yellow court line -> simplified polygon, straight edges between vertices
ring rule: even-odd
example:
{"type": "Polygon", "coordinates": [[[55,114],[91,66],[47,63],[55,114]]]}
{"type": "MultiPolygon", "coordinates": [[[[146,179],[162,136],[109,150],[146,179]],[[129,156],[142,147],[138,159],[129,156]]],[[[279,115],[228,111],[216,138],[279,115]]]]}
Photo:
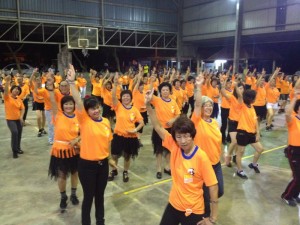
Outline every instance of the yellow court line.
{"type": "MultiPolygon", "coordinates": [[[[137,192],[145,189],[150,188],[154,186],[169,182],[169,181],[173,180],[171,178],[170,179],[166,179],[161,181],[156,182],[152,184],[147,185],[137,188],[124,192],[122,193],[125,195],[129,195],[129,194],[137,192]]],[[[277,147],[267,150],[266,150],[261,154],[264,154],[286,147],[286,145],[281,146],[277,147]]],[[[255,156],[253,155],[248,155],[250,156],[246,156],[241,159],[245,159],[255,156]]]]}
{"type": "MultiPolygon", "coordinates": [[[[267,150],[263,151],[262,154],[265,154],[276,150],[281,149],[287,146],[285,145],[277,147],[267,150]]],[[[246,156],[241,159],[246,159],[254,156],[253,153],[252,155],[246,156]]]]}

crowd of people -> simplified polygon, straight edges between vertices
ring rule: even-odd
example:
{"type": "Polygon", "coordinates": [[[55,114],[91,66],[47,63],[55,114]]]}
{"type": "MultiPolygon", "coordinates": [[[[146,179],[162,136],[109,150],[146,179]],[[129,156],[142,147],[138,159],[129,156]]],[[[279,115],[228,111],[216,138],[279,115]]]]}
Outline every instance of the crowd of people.
{"type": "Polygon", "coordinates": [[[27,120],[28,104],[31,94],[33,99],[33,109],[36,113],[36,120],[38,129],[37,138],[48,134],[48,142],[52,147],[49,168],[49,176],[57,181],[61,199],[59,206],[63,210],[67,208],[66,179],[71,175],[71,191],[70,200],[73,205],[79,205],[79,200],[76,193],[79,180],[83,189],[82,214],[82,225],[91,225],[90,211],[94,199],[95,203],[97,225],[105,225],[104,208],[104,193],[108,181],[113,181],[119,172],[118,162],[120,157],[124,156],[123,182],[129,182],[130,161],[138,156],[139,148],[143,147],[143,127],[147,125],[149,116],[153,129],[151,138],[156,159],[155,177],[160,180],[165,175],[172,176],[173,182],[169,200],[160,224],[186,224],[209,225],[217,222],[218,210],[218,200],[224,193],[222,169],[223,151],[224,145],[229,145],[223,161],[229,168],[235,163],[237,168],[236,175],[242,179],[249,179],[242,167],[242,159],[246,146],[250,144],[255,150],[253,161],[247,166],[259,174],[258,160],[264,149],[260,141],[261,137],[262,122],[266,121],[266,131],[272,132],[275,113],[285,113],[288,131],[288,145],[286,152],[293,174],[293,179],[288,185],[281,197],[288,206],[296,206],[300,201],[300,144],[299,140],[300,130],[300,79],[296,76],[290,77],[281,72],[278,67],[271,76],[267,76],[265,69],[260,73],[246,70],[244,75],[231,73],[231,67],[225,72],[216,73],[204,71],[193,77],[189,67],[183,75],[174,68],[158,71],[154,66],[151,71],[148,66],[139,65],[137,71],[130,69],[123,74],[106,72],[100,73],[91,69],[88,79],[81,73],[77,73],[71,64],[63,76],[50,70],[42,74],[35,70],[30,77],[22,74],[10,75],[3,75],[1,81],[1,94],[5,107],[5,114],[8,128],[11,132],[11,146],[13,159],[24,153],[21,146],[23,127],[29,124],[27,120]],[[86,95],[88,82],[91,84],[91,96],[86,95]],[[216,120],[220,114],[221,124],[216,120]]]}

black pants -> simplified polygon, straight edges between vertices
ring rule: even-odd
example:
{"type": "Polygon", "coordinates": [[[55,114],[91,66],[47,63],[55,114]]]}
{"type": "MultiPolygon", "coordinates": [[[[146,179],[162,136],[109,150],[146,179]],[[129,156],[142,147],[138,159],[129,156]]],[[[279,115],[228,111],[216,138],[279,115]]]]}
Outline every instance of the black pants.
{"type": "Polygon", "coordinates": [[[108,164],[108,158],[101,161],[92,161],[80,159],[78,165],[78,173],[79,177],[83,190],[84,195],[82,205],[82,225],[91,225],[91,219],[90,215],[93,199],[95,199],[95,209],[96,225],[105,225],[104,212],[104,192],[107,184],[108,172],[109,169],[108,164]]]}
{"type": "Polygon", "coordinates": [[[221,126],[221,130],[220,128],[222,135],[222,142],[224,143],[226,139],[227,135],[226,136],[227,122],[229,114],[229,110],[230,109],[221,107],[221,121],[222,125],[221,126]]]}
{"type": "Polygon", "coordinates": [[[204,214],[193,214],[193,213],[188,216],[185,216],[185,212],[180,211],[176,209],[169,203],[166,208],[164,212],[163,216],[161,220],[160,225],[180,225],[178,224],[185,225],[196,225],[199,221],[203,220],[204,214]]]}
{"type": "Polygon", "coordinates": [[[193,113],[194,109],[194,105],[195,99],[194,101],[194,96],[190,96],[192,97],[189,97],[188,101],[190,106],[191,106],[191,116],[193,113]]]}
{"type": "Polygon", "coordinates": [[[217,118],[219,113],[219,104],[217,103],[213,103],[213,111],[211,115],[211,118],[217,118]]]}
{"type": "Polygon", "coordinates": [[[27,117],[28,109],[28,105],[29,99],[27,98],[26,97],[23,101],[23,102],[25,109],[23,117],[24,122],[25,121],[27,117]]]}
{"type": "Polygon", "coordinates": [[[287,150],[287,158],[288,158],[291,169],[292,170],[293,178],[290,182],[286,188],[286,189],[282,195],[285,199],[291,200],[293,198],[297,198],[300,192],[300,147],[289,146],[287,150]]]}
{"type": "Polygon", "coordinates": [[[20,121],[21,120],[7,120],[7,124],[9,129],[10,129],[11,133],[11,146],[13,153],[17,153],[21,149],[20,144],[21,146],[22,129],[22,125],[20,121]]]}

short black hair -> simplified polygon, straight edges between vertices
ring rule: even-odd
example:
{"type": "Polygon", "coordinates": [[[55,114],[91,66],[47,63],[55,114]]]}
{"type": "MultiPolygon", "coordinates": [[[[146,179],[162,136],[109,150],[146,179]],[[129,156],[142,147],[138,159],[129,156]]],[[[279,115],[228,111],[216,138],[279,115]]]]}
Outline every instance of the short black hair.
{"type": "Polygon", "coordinates": [[[194,79],[194,80],[196,79],[192,76],[188,76],[187,81],[190,81],[194,79]]]}
{"type": "Polygon", "coordinates": [[[93,97],[91,97],[84,99],[84,107],[87,112],[89,110],[87,109],[94,108],[97,106],[100,106],[101,105],[97,98],[92,96],[93,97]]]}
{"type": "Polygon", "coordinates": [[[170,92],[172,92],[172,85],[170,83],[166,82],[162,82],[158,87],[159,92],[160,94],[163,87],[168,87],[170,92]]]}
{"type": "Polygon", "coordinates": [[[72,103],[73,101],[74,107],[74,112],[75,110],[75,101],[73,97],[68,95],[64,96],[61,100],[61,108],[63,112],[63,105],[66,103],[71,101],[72,103]]]}
{"type": "MultiPolygon", "coordinates": [[[[298,113],[298,112],[300,105],[300,99],[296,100],[296,102],[294,108],[294,112],[297,113],[298,113]]],[[[296,96],[295,95],[295,97],[296,97],[296,96]]]]}
{"type": "Polygon", "coordinates": [[[244,91],[243,94],[243,100],[246,105],[249,105],[254,103],[256,96],[256,91],[251,89],[248,89],[244,91]]]}
{"type": "Polygon", "coordinates": [[[180,84],[186,83],[186,79],[185,81],[184,79],[180,81],[180,84]]]}
{"type": "Polygon", "coordinates": [[[190,134],[193,140],[196,134],[196,129],[194,123],[185,115],[181,115],[183,116],[178,117],[173,124],[172,129],[171,127],[171,132],[172,138],[176,141],[175,135],[179,133],[180,134],[190,134]]]}
{"type": "Polygon", "coordinates": [[[19,92],[19,96],[22,92],[22,91],[21,87],[17,86],[18,85],[14,85],[10,88],[10,92],[11,92],[16,88],[17,88],[19,92]]]}
{"type": "Polygon", "coordinates": [[[131,98],[132,101],[132,92],[129,90],[123,90],[120,95],[121,100],[122,98],[122,96],[126,94],[129,94],[131,98]]]}
{"type": "Polygon", "coordinates": [[[172,84],[173,84],[174,87],[176,84],[176,82],[180,82],[180,80],[178,79],[174,79],[172,84]]]}
{"type": "MultiPolygon", "coordinates": [[[[243,83],[240,82],[236,84],[237,88],[238,88],[242,86],[245,90],[245,87],[243,83]]],[[[237,100],[238,96],[236,90],[236,88],[234,88],[233,93],[234,96],[237,100]]]]}

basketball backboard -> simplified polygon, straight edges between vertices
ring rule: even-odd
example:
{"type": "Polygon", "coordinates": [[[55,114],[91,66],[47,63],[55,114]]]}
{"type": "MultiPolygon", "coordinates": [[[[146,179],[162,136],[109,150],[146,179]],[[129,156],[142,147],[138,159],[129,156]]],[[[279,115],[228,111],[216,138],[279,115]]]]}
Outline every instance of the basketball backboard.
{"type": "Polygon", "coordinates": [[[67,26],[67,33],[68,49],[98,49],[98,28],[88,27],[87,27],[67,26]]]}

